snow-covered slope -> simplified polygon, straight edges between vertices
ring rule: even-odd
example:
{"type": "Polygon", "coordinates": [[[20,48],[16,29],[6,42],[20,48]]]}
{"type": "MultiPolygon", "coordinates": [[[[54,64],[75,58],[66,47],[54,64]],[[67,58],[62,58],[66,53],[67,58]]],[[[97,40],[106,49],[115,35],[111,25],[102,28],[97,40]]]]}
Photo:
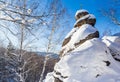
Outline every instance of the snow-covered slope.
{"type": "Polygon", "coordinates": [[[116,60],[120,62],[120,36],[119,35],[115,35],[113,36],[105,36],[102,38],[104,43],[105,43],[110,50],[110,51],[112,55],[115,59],[116,60]]]}
{"type": "Polygon", "coordinates": [[[57,82],[56,80],[60,79],[60,82],[119,82],[120,80],[120,67],[117,63],[112,57],[109,51],[109,50],[105,44],[98,39],[92,39],[88,41],[87,41],[77,48],[72,53],[65,56],[61,58],[61,60],[55,65],[54,72],[50,73],[46,78],[45,82],[57,82]],[[55,77],[57,78],[54,78],[55,77]]]}

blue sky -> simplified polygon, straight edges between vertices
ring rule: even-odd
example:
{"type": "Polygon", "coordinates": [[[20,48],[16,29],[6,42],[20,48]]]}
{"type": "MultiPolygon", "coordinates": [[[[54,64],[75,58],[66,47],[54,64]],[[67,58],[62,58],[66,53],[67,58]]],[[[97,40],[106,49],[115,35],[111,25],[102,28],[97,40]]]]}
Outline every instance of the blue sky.
{"type": "Polygon", "coordinates": [[[102,35],[102,34],[105,30],[109,30],[107,31],[111,30],[112,34],[117,33],[115,32],[120,32],[120,27],[119,27],[116,25],[112,24],[111,20],[110,22],[109,19],[103,16],[99,10],[102,9],[108,9],[110,7],[114,7],[113,2],[112,4],[112,0],[62,0],[63,4],[69,11],[72,17],[72,23],[73,25],[75,21],[74,17],[74,13],[75,14],[77,10],[82,9],[80,8],[88,10],[91,14],[94,14],[97,20],[95,27],[99,30],[101,35],[102,35]]]}
{"type": "MultiPolygon", "coordinates": [[[[105,30],[109,31],[110,29],[112,32],[112,34],[119,32],[120,32],[120,26],[119,28],[116,24],[115,26],[110,20],[109,22],[109,19],[103,16],[99,10],[102,9],[108,9],[109,7],[113,7],[114,9],[113,3],[112,5],[112,0],[62,0],[62,4],[67,8],[69,15],[70,13],[70,19],[69,17],[70,22],[69,26],[66,25],[65,27],[67,32],[68,32],[68,28],[70,28],[69,32],[71,29],[72,29],[75,22],[75,20],[74,16],[77,10],[82,9],[80,8],[88,10],[89,12],[90,13],[95,15],[97,20],[95,27],[97,28],[101,35],[102,37],[102,35],[105,30]]],[[[46,49],[46,45],[44,48],[42,48],[43,47],[43,46],[41,47],[41,44],[40,44],[42,41],[40,42],[37,43],[37,41],[34,45],[38,47],[38,50],[40,47],[42,52],[42,49],[43,49],[43,51],[46,49]]],[[[18,46],[18,42],[16,42],[17,40],[13,37],[9,35],[11,38],[12,42],[13,40],[14,45],[18,46]]],[[[3,36],[5,35],[1,35],[3,34],[1,33],[0,32],[1,36],[3,36]]],[[[44,39],[41,39],[45,41],[43,41],[44,42],[46,41],[44,39]]],[[[41,5],[43,5],[42,2],[41,5]]],[[[62,35],[65,36],[67,35],[62,35]]],[[[32,0],[28,0],[30,1],[32,0]]],[[[37,0],[39,1],[41,0],[37,0]]],[[[9,34],[9,32],[7,33],[9,34]]],[[[9,24],[8,25],[9,27],[9,24]]]]}

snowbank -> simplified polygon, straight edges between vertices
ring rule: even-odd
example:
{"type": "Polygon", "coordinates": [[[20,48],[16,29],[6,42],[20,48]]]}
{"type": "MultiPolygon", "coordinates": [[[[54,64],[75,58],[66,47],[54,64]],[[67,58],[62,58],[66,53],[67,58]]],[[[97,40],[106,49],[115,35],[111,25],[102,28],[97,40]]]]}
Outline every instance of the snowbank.
{"type": "Polygon", "coordinates": [[[109,50],[105,44],[98,39],[94,39],[87,41],[80,46],[74,50],[74,52],[67,55],[61,58],[61,60],[55,65],[54,72],[53,72],[47,76],[45,82],[54,82],[55,78],[52,77],[56,77],[60,79],[61,81],[66,82],[119,82],[120,80],[120,71],[119,64],[117,64],[115,60],[112,57],[109,51],[109,50]]]}
{"type": "Polygon", "coordinates": [[[104,36],[102,39],[103,41],[107,46],[110,50],[111,53],[115,60],[119,61],[120,63],[120,36],[116,35],[112,36],[104,36]]]}

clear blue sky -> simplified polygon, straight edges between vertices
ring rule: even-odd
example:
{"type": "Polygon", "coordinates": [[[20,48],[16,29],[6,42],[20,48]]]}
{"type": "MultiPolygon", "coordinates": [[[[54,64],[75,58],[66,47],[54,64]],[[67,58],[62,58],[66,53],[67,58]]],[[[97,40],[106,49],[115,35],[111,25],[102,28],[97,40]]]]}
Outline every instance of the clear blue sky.
{"type": "Polygon", "coordinates": [[[62,0],[63,4],[69,11],[72,16],[72,21],[73,19],[72,23],[73,25],[75,21],[74,17],[74,13],[75,14],[77,10],[82,9],[80,8],[88,10],[90,13],[95,15],[97,20],[95,27],[99,30],[101,35],[102,35],[102,34],[105,30],[109,30],[109,28],[112,32],[112,34],[117,33],[115,32],[120,32],[120,27],[117,26],[111,23],[113,22],[109,21],[109,19],[103,16],[99,10],[102,9],[108,9],[110,7],[114,7],[112,0],[62,0]]]}
{"type": "MultiPolygon", "coordinates": [[[[102,37],[102,33],[106,30],[109,30],[109,28],[112,32],[112,34],[119,32],[120,32],[120,27],[119,27],[116,25],[112,24],[112,22],[107,19],[107,18],[103,16],[99,10],[102,9],[108,9],[110,7],[114,8],[117,6],[113,6],[112,1],[113,0],[62,0],[63,3],[62,4],[68,9],[70,16],[69,20],[71,21],[69,25],[71,26],[67,26],[66,24],[66,28],[68,28],[72,29],[75,22],[75,20],[74,16],[77,10],[82,9],[80,8],[88,10],[89,12],[90,13],[95,15],[97,20],[95,27],[97,28],[101,35],[102,37]]],[[[13,41],[14,45],[18,46],[17,42],[16,42],[17,40],[13,37],[9,35],[11,37],[11,41],[13,41]]],[[[37,43],[36,41],[35,46],[37,46],[39,48],[41,48],[42,41],[40,42],[37,43]]],[[[47,49],[45,48],[47,47],[41,49],[42,52],[42,49],[47,49]]],[[[45,45],[43,43],[43,46],[42,47],[45,45]]],[[[41,2],[42,1],[38,0],[39,1],[41,2]]],[[[33,0],[28,0],[31,1],[33,0]]],[[[42,3],[40,4],[43,5],[42,3]]],[[[2,37],[2,32],[1,35],[2,37]]],[[[67,35],[62,35],[65,36],[67,35]]],[[[45,39],[41,39],[43,40],[45,39]]],[[[46,41],[43,41],[44,42],[46,41]]]]}

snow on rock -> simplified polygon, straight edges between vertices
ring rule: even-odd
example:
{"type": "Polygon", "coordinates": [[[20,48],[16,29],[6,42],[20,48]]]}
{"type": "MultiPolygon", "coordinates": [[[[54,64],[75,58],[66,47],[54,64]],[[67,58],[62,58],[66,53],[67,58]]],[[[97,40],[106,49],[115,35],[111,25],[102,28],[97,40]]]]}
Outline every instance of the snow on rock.
{"type": "Polygon", "coordinates": [[[87,14],[89,15],[86,15],[77,20],[75,24],[74,23],[74,27],[76,27],[80,26],[84,24],[89,24],[93,26],[94,26],[94,25],[96,21],[96,20],[95,16],[91,14],[87,14]]]}
{"type": "Polygon", "coordinates": [[[64,44],[62,47],[62,54],[60,61],[55,65],[54,70],[53,72],[47,74],[46,79],[45,78],[44,82],[120,82],[120,66],[118,62],[119,61],[116,61],[111,52],[111,48],[112,50],[115,49],[118,53],[120,46],[120,39],[116,36],[103,37],[103,39],[99,39],[99,34],[96,28],[95,28],[90,24],[86,23],[88,24],[82,24],[82,25],[72,29],[72,30],[66,37],[63,43],[64,44]]]}
{"type": "Polygon", "coordinates": [[[73,50],[78,46],[86,41],[86,40],[99,37],[99,33],[98,33],[97,29],[88,24],[85,24],[80,27],[82,28],[76,29],[73,31],[73,30],[69,33],[68,33],[67,37],[69,37],[64,40],[61,54],[62,56],[67,53],[71,50],[72,51],[73,50]],[[69,38],[69,42],[68,40],[69,38]]]}
{"type": "Polygon", "coordinates": [[[80,28],[75,32],[71,38],[71,43],[76,43],[83,39],[85,39],[88,35],[96,32],[97,30],[97,29],[88,24],[85,24],[80,27],[82,28],[80,28]]]}
{"type": "Polygon", "coordinates": [[[93,27],[93,26],[95,23],[96,22],[92,20],[96,20],[94,15],[88,13],[88,11],[84,10],[79,10],[78,12],[77,10],[76,16],[78,16],[79,20],[78,18],[75,24],[75,28],[72,29],[65,38],[64,42],[63,40],[62,48],[60,52],[61,57],[62,56],[69,52],[73,51],[74,49],[83,43],[87,40],[94,38],[98,38],[99,37],[99,33],[96,28],[93,27]]]}
{"type": "Polygon", "coordinates": [[[79,10],[78,10],[75,15],[76,20],[88,14],[89,14],[87,10],[83,9],[79,10]]]}
{"type": "Polygon", "coordinates": [[[107,45],[110,50],[110,51],[112,55],[116,60],[120,62],[120,36],[116,35],[112,36],[105,36],[102,38],[104,43],[107,45]]]}
{"type": "Polygon", "coordinates": [[[67,35],[65,38],[65,39],[68,38],[73,35],[73,33],[77,31],[79,29],[77,28],[73,28],[67,35]]]}

